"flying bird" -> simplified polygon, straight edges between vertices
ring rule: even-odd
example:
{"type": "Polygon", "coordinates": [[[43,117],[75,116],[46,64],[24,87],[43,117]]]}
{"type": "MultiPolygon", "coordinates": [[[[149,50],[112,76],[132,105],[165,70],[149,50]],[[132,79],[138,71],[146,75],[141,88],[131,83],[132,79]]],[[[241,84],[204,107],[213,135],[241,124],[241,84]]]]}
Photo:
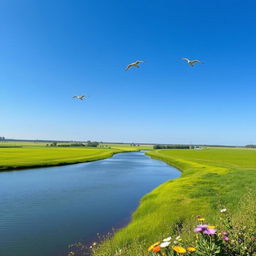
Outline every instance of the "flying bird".
{"type": "Polygon", "coordinates": [[[80,95],[76,96],[74,96],[72,97],[80,100],[83,100],[85,97],[85,95],[80,95]]]}
{"type": "Polygon", "coordinates": [[[143,61],[137,61],[135,62],[134,62],[130,64],[126,67],[126,71],[130,69],[132,67],[140,68],[138,67],[140,67],[139,64],[145,62],[143,61]]]}
{"type": "Polygon", "coordinates": [[[193,67],[195,65],[193,64],[199,63],[203,64],[204,63],[199,60],[190,60],[187,58],[182,58],[182,60],[186,61],[189,65],[193,67]]]}

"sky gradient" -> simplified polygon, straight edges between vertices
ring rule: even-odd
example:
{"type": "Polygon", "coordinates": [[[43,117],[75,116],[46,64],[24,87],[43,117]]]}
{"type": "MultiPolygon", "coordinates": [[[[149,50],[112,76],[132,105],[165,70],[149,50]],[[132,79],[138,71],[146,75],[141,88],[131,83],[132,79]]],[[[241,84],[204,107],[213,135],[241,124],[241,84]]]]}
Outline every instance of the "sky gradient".
{"type": "Polygon", "coordinates": [[[70,140],[88,140],[127,142],[215,144],[237,145],[256,144],[256,78],[255,74],[256,18],[255,13],[256,5],[255,1],[237,0],[217,0],[213,1],[193,0],[140,1],[66,0],[45,1],[23,0],[2,0],[0,6],[0,135],[9,138],[70,140]],[[138,59],[146,61],[140,69],[124,71],[125,65],[138,59]],[[205,64],[192,68],[182,61],[182,57],[201,59],[205,64]],[[74,100],[72,95],[88,94],[89,98],[84,101],[74,100]]]}

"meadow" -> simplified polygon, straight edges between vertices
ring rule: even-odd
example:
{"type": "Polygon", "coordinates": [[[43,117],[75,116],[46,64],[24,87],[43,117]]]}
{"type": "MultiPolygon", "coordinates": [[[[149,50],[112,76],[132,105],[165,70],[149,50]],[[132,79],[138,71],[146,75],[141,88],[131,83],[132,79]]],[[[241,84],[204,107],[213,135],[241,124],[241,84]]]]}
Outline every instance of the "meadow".
{"type": "MultiPolygon", "coordinates": [[[[161,160],[179,169],[182,173],[181,177],[164,183],[142,198],[138,208],[132,215],[132,219],[129,225],[118,231],[110,238],[105,238],[105,242],[93,249],[93,254],[98,256],[109,255],[148,255],[147,248],[153,243],[166,237],[176,235],[183,235],[188,241],[192,241],[191,233],[182,231],[186,227],[191,227],[191,223],[195,221],[195,216],[207,216],[208,223],[216,223],[217,214],[221,208],[227,208],[232,215],[237,216],[244,217],[244,219],[254,220],[254,231],[256,227],[255,222],[255,211],[251,210],[255,201],[255,196],[245,204],[249,207],[250,214],[242,209],[240,200],[250,192],[255,195],[256,191],[256,150],[250,149],[226,148],[206,148],[201,150],[154,150],[146,153],[153,158],[161,160]]],[[[253,254],[240,254],[243,255],[255,255],[253,254]]],[[[214,255],[212,254],[202,254],[205,255],[214,255]]]]}
{"type": "Polygon", "coordinates": [[[29,168],[52,166],[79,163],[98,160],[110,157],[114,154],[124,152],[136,151],[141,150],[146,148],[142,146],[132,146],[120,144],[105,145],[101,148],[77,147],[46,147],[47,143],[37,142],[0,142],[0,171],[29,168]]]}

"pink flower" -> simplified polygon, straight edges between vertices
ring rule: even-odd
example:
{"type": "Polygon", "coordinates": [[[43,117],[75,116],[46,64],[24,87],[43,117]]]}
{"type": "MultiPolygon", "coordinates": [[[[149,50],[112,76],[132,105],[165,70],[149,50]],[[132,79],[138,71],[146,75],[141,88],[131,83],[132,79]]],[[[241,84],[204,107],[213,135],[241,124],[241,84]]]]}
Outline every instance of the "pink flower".
{"type": "Polygon", "coordinates": [[[197,225],[197,226],[194,230],[194,232],[199,233],[204,231],[207,230],[208,226],[209,225],[197,225]]]}
{"type": "Polygon", "coordinates": [[[224,241],[229,241],[230,240],[229,237],[225,236],[223,238],[224,241]]]}
{"type": "Polygon", "coordinates": [[[216,229],[210,228],[208,228],[208,225],[198,225],[194,230],[195,233],[202,233],[208,235],[212,235],[216,234],[216,229]]]}
{"type": "Polygon", "coordinates": [[[208,235],[212,235],[216,234],[216,229],[211,229],[207,228],[204,232],[203,230],[203,233],[208,235]]]}

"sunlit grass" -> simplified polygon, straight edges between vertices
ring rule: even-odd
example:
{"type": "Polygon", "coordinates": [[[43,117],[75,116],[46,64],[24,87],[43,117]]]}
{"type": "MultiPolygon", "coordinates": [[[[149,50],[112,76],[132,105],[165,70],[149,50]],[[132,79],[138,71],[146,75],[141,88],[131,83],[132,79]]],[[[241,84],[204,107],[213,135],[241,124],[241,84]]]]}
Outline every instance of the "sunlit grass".
{"type": "Polygon", "coordinates": [[[0,171],[7,170],[27,168],[49,166],[62,165],[66,164],[79,163],[98,160],[110,157],[115,153],[135,151],[139,149],[133,148],[127,148],[129,147],[111,149],[95,148],[85,148],[81,147],[77,148],[75,147],[71,148],[53,147],[25,147],[23,148],[0,148],[0,171]]]}
{"type": "Polygon", "coordinates": [[[15,146],[20,147],[42,147],[46,146],[47,143],[48,145],[48,142],[34,142],[30,141],[32,142],[22,141],[0,141],[0,148],[3,147],[11,147],[15,146]]]}
{"type": "Polygon", "coordinates": [[[162,160],[176,167],[182,171],[182,176],[174,180],[168,181],[155,189],[150,193],[143,197],[138,208],[134,213],[130,224],[116,233],[112,239],[106,241],[96,250],[95,255],[113,255],[119,248],[123,248],[127,252],[122,255],[143,255],[142,252],[136,254],[132,254],[133,250],[144,247],[145,244],[150,244],[166,236],[171,232],[174,232],[177,227],[181,227],[190,221],[192,217],[197,215],[208,216],[209,221],[214,220],[216,211],[220,205],[224,205],[228,207],[233,211],[239,210],[237,204],[240,198],[250,189],[256,192],[256,151],[254,150],[217,148],[215,149],[191,150],[157,150],[146,153],[154,158],[162,160]]]}

